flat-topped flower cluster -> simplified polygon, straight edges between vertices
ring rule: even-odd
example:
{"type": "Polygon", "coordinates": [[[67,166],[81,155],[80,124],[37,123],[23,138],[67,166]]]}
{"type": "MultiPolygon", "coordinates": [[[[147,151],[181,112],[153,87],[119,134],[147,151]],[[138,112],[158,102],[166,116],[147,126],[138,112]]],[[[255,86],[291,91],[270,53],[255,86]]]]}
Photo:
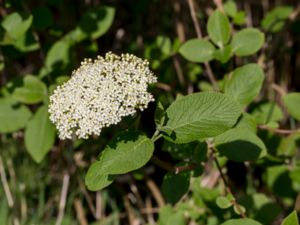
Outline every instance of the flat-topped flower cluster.
{"type": "Polygon", "coordinates": [[[60,139],[71,139],[73,135],[83,138],[87,138],[91,135],[99,135],[102,129],[111,125],[120,122],[123,117],[135,114],[137,109],[144,110],[150,101],[154,101],[153,96],[147,92],[148,85],[156,82],[157,79],[149,69],[149,61],[141,59],[131,54],[123,54],[119,56],[109,52],[104,57],[98,56],[97,60],[86,59],[77,70],[73,71],[72,76],[69,81],[57,87],[50,99],[49,109],[50,119],[56,126],[58,130],[60,139]]]}

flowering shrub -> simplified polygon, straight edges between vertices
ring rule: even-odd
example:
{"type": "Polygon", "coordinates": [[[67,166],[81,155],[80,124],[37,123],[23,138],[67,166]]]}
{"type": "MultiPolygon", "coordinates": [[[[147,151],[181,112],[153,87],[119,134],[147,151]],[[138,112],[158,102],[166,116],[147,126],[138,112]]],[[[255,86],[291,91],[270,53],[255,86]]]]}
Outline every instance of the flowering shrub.
{"type": "Polygon", "coordinates": [[[87,138],[91,134],[99,135],[102,129],[111,125],[120,122],[123,117],[135,114],[137,108],[141,110],[145,109],[150,101],[154,101],[152,95],[147,92],[148,84],[156,83],[156,78],[149,69],[149,64],[146,60],[142,60],[133,55],[125,54],[120,56],[110,53],[106,53],[105,58],[99,57],[93,62],[90,60],[85,60],[82,64],[80,68],[74,71],[71,79],[62,85],[57,87],[50,99],[49,111],[50,115],[50,119],[56,126],[59,132],[60,139],[71,138],[73,133],[80,138],[87,138]]]}
{"type": "Polygon", "coordinates": [[[30,1],[7,0],[0,6],[0,85],[0,224],[93,225],[132,224],[151,225],[193,225],[197,224],[218,225],[299,225],[300,198],[299,123],[300,119],[299,58],[300,35],[299,2],[295,1],[251,1],[216,0],[212,1],[180,0],[101,1],[93,0],[70,2],[60,0],[30,1]]]}

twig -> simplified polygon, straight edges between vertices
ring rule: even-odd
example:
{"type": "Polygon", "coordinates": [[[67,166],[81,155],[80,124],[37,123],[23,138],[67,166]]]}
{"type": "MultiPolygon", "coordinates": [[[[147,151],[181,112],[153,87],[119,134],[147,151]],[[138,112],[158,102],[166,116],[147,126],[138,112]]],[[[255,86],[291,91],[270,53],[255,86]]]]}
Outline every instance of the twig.
{"type": "Polygon", "coordinates": [[[188,0],[188,4],[189,6],[190,12],[193,22],[196,33],[198,38],[201,38],[202,36],[201,30],[200,28],[200,24],[198,22],[196,14],[196,10],[195,9],[193,0],[188,0]]]}
{"type": "MultiPolygon", "coordinates": [[[[200,26],[197,19],[195,9],[193,0],[188,0],[188,3],[190,11],[191,16],[193,21],[197,36],[200,40],[202,38],[202,34],[201,31],[200,26]]],[[[204,62],[204,65],[209,79],[213,86],[214,90],[218,91],[219,89],[216,78],[215,77],[210,66],[208,62],[204,62]]]]}
{"type": "Polygon", "coordinates": [[[151,224],[155,224],[155,220],[154,219],[152,207],[151,198],[147,196],[145,202],[146,209],[151,209],[146,211],[147,219],[148,223],[151,224]]]}
{"type": "Polygon", "coordinates": [[[8,204],[9,207],[12,208],[14,204],[13,198],[10,190],[6,176],[6,174],[4,168],[2,157],[0,155],[0,172],[1,180],[4,190],[5,194],[8,204]]]}
{"type": "Polygon", "coordinates": [[[77,197],[74,201],[74,206],[77,216],[78,222],[79,220],[80,225],[88,225],[88,224],[85,214],[84,209],[81,202],[77,197]]]}
{"type": "Polygon", "coordinates": [[[222,5],[222,0],[214,0],[214,2],[217,7],[217,9],[221,11],[222,12],[224,12],[223,3],[222,5]]]}
{"type": "Polygon", "coordinates": [[[129,199],[127,195],[124,195],[123,197],[125,209],[128,216],[129,223],[130,225],[134,225],[136,220],[136,218],[133,212],[133,210],[130,204],[130,203],[129,199]]]}
{"type": "MultiPolygon", "coordinates": [[[[221,178],[222,179],[225,186],[225,189],[227,193],[232,195],[233,196],[234,196],[227,181],[220,165],[216,157],[213,154],[214,158],[214,161],[220,174],[221,178]]],[[[239,214],[242,218],[246,218],[247,217],[246,215],[240,206],[237,202],[235,196],[234,198],[231,202],[235,207],[239,213],[239,214]]],[[[211,150],[215,151],[217,150],[213,149],[211,150]]]]}
{"type": "Polygon", "coordinates": [[[156,156],[152,156],[151,161],[158,166],[167,171],[172,172],[176,174],[179,174],[181,172],[194,170],[197,166],[196,164],[192,164],[184,166],[173,166],[169,163],[161,160],[157,157],[156,156]]]}
{"type": "Polygon", "coordinates": [[[159,189],[155,183],[149,178],[146,179],[146,184],[153,196],[157,203],[159,207],[161,207],[165,206],[165,202],[159,189]]]}
{"type": "Polygon", "coordinates": [[[158,82],[156,83],[156,87],[157,87],[163,90],[168,92],[172,90],[172,87],[169,85],[164,83],[158,82]]]}
{"type": "Polygon", "coordinates": [[[144,203],[140,193],[139,192],[138,188],[135,183],[133,179],[130,179],[130,189],[135,196],[137,205],[140,208],[144,208],[144,203]]]}
{"type": "Polygon", "coordinates": [[[89,208],[94,217],[97,219],[96,212],[96,210],[93,204],[92,198],[91,198],[86,189],[80,177],[78,176],[77,175],[77,180],[79,184],[79,187],[85,198],[87,202],[89,208]]]}
{"type": "Polygon", "coordinates": [[[296,9],[295,9],[293,13],[290,14],[289,18],[292,22],[293,21],[296,19],[300,12],[300,4],[299,4],[296,9]]]}
{"type": "Polygon", "coordinates": [[[286,95],[286,91],[280,86],[274,83],[272,83],[271,86],[271,88],[275,90],[280,96],[282,96],[286,95]]]}
{"type": "Polygon", "coordinates": [[[292,134],[300,131],[300,130],[290,130],[284,129],[272,128],[265,125],[260,125],[257,127],[264,130],[268,130],[274,132],[278,134],[292,134]]]}
{"type": "Polygon", "coordinates": [[[180,65],[178,58],[175,55],[173,58],[173,62],[177,76],[178,76],[179,83],[183,86],[185,85],[185,82],[183,72],[180,65]]]}
{"type": "Polygon", "coordinates": [[[98,220],[100,220],[102,213],[103,209],[102,208],[102,198],[101,193],[102,192],[98,191],[96,193],[96,203],[95,218],[98,220]]]}
{"type": "Polygon", "coordinates": [[[181,12],[180,0],[175,0],[173,5],[175,13],[175,23],[177,35],[180,41],[180,42],[184,42],[186,38],[185,37],[184,27],[183,23],[180,19],[180,10],[181,12]]]}
{"type": "Polygon", "coordinates": [[[61,194],[60,198],[59,207],[59,211],[57,219],[55,224],[57,225],[61,225],[64,215],[64,211],[65,209],[67,196],[69,184],[70,176],[68,173],[65,173],[63,177],[63,182],[61,194]]]}

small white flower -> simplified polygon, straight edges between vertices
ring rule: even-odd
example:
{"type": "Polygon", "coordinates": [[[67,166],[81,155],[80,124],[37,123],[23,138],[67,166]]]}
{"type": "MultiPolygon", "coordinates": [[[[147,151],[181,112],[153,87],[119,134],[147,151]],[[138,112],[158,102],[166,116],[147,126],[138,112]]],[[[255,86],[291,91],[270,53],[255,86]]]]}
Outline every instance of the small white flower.
{"type": "Polygon", "coordinates": [[[109,52],[104,58],[99,56],[96,60],[86,59],[77,70],[73,71],[71,79],[62,85],[57,87],[50,99],[49,109],[50,119],[56,126],[58,130],[60,139],[71,139],[74,134],[80,138],[87,138],[91,135],[99,135],[102,129],[111,125],[120,122],[123,117],[134,114],[137,109],[144,110],[150,101],[154,101],[153,96],[147,92],[148,85],[156,82],[156,78],[150,70],[148,61],[139,58],[130,54],[123,54],[119,56],[109,52]]]}

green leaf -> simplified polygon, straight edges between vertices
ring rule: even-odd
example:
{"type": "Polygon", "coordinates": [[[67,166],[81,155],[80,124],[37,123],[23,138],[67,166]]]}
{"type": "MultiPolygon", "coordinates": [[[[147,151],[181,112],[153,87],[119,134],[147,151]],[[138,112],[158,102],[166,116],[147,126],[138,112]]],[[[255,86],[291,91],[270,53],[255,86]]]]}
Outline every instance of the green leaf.
{"type": "Polygon", "coordinates": [[[281,212],[282,210],[277,203],[274,202],[274,200],[264,194],[260,193],[252,193],[250,194],[239,198],[239,202],[247,209],[247,215],[248,217],[259,221],[263,224],[272,224],[272,223],[278,216],[281,212]]]}
{"type": "Polygon", "coordinates": [[[161,130],[171,136],[170,138],[177,143],[186,143],[204,138],[213,137],[219,135],[232,127],[236,122],[241,112],[240,106],[233,100],[224,94],[211,92],[203,92],[189,95],[181,98],[172,103],[166,111],[166,115],[168,119],[165,126],[161,130]]]}
{"type": "Polygon", "coordinates": [[[154,117],[156,118],[154,118],[156,126],[159,127],[162,125],[163,125],[163,124],[165,120],[165,111],[163,106],[161,102],[159,101],[158,101],[155,112],[155,116],[154,117]]]}
{"type": "Polygon", "coordinates": [[[279,197],[294,198],[296,197],[296,193],[293,189],[292,182],[292,180],[289,173],[290,173],[290,168],[286,165],[278,165],[280,166],[275,166],[267,167],[267,169],[265,173],[265,181],[267,185],[267,186],[273,194],[279,197]]]}
{"type": "Polygon", "coordinates": [[[165,141],[162,147],[162,150],[168,152],[174,159],[183,160],[184,160],[193,156],[193,160],[198,163],[204,159],[206,155],[207,146],[205,142],[194,142],[183,144],[177,144],[173,142],[165,141]]]}
{"type": "Polygon", "coordinates": [[[172,44],[170,38],[166,36],[159,35],[156,39],[156,44],[159,49],[160,49],[163,54],[167,56],[171,54],[172,52],[172,44]]]}
{"type": "Polygon", "coordinates": [[[300,132],[296,132],[296,133],[291,134],[288,136],[282,139],[278,147],[277,155],[282,156],[286,156],[290,157],[295,156],[296,153],[300,146],[300,132]]]}
{"type": "Polygon", "coordinates": [[[35,104],[41,102],[47,95],[47,89],[45,84],[36,77],[31,75],[28,75],[24,77],[23,82],[24,83],[23,87],[17,88],[14,90],[13,97],[17,99],[19,101],[26,104],[35,104]]]}
{"type": "Polygon", "coordinates": [[[284,96],[283,99],[284,104],[290,114],[291,115],[296,119],[300,121],[300,93],[296,93],[296,92],[294,93],[290,93],[284,96]]]}
{"type": "Polygon", "coordinates": [[[34,51],[40,48],[40,45],[35,38],[32,33],[28,32],[17,39],[13,44],[15,48],[22,52],[29,52],[34,51]]]}
{"type": "Polygon", "coordinates": [[[218,196],[220,197],[217,197],[216,202],[217,206],[223,209],[224,209],[228,208],[232,206],[232,202],[226,197],[222,196],[218,196]]]}
{"type": "Polygon", "coordinates": [[[299,177],[300,171],[300,167],[296,167],[294,168],[290,171],[289,176],[292,180],[292,181],[297,183],[300,184],[300,175],[299,177]]]}
{"type": "Polygon", "coordinates": [[[215,147],[221,154],[234,161],[242,162],[245,161],[252,161],[264,156],[268,153],[265,146],[261,139],[252,132],[248,130],[244,129],[238,129],[234,128],[220,135],[215,138],[215,147]]]}
{"type": "Polygon", "coordinates": [[[263,46],[264,42],[264,34],[257,29],[253,28],[245,28],[235,34],[232,39],[231,43],[232,51],[238,56],[246,56],[251,55],[255,53],[263,46]]]}
{"type": "Polygon", "coordinates": [[[115,10],[113,7],[103,6],[98,6],[88,11],[83,15],[82,19],[79,24],[79,29],[80,31],[84,36],[85,39],[87,37],[93,40],[98,38],[100,37],[108,31],[112,24],[114,19],[115,14],[115,10]]]}
{"type": "Polygon", "coordinates": [[[226,14],[233,18],[236,16],[237,12],[237,6],[235,2],[231,0],[227,1],[226,1],[223,6],[224,10],[226,14]]]}
{"type": "Polygon", "coordinates": [[[298,218],[297,213],[295,210],[287,216],[283,221],[281,224],[282,225],[299,225],[299,222],[298,218]]]}
{"type": "Polygon", "coordinates": [[[179,52],[184,58],[192,62],[204,62],[209,61],[213,59],[213,54],[215,50],[215,48],[209,41],[205,40],[195,39],[191,39],[186,42],[180,47],[179,52]]]}
{"type": "Polygon", "coordinates": [[[276,122],[282,120],[284,116],[282,111],[279,107],[275,102],[265,102],[267,103],[262,103],[255,107],[251,114],[255,119],[258,124],[267,124],[270,122],[276,122]]]}
{"type": "Polygon", "coordinates": [[[27,107],[23,105],[15,107],[5,101],[4,99],[0,99],[0,133],[10,133],[21,129],[25,127],[27,124],[31,116],[32,115],[30,111],[27,107]]]}
{"type": "Polygon", "coordinates": [[[108,186],[113,182],[116,175],[110,175],[109,173],[110,165],[99,161],[97,161],[93,163],[89,168],[85,178],[85,183],[87,187],[90,191],[96,191],[104,188],[108,186]]]}
{"type": "Polygon", "coordinates": [[[246,212],[245,206],[244,208],[242,205],[236,206],[238,205],[234,205],[233,208],[234,212],[239,215],[241,215],[241,214],[246,212]]]}
{"type": "Polygon", "coordinates": [[[112,140],[101,153],[98,161],[92,164],[87,173],[85,181],[87,186],[91,190],[98,190],[108,185],[112,182],[112,177],[114,177],[110,175],[123,174],[138,169],[143,166],[149,161],[152,156],[154,149],[154,143],[146,136],[133,131],[127,131],[122,133],[114,138],[112,140]]]}
{"type": "Polygon", "coordinates": [[[243,105],[246,105],[253,101],[255,97],[259,94],[265,77],[263,71],[259,65],[257,64],[248,64],[246,65],[235,69],[230,77],[230,80],[226,82],[225,89],[225,93],[232,96],[235,100],[239,102],[243,105]]]}
{"type": "Polygon", "coordinates": [[[240,129],[246,129],[254,133],[256,133],[257,127],[256,121],[255,120],[252,115],[251,115],[247,113],[243,113],[235,127],[235,128],[240,129]]]}
{"type": "Polygon", "coordinates": [[[169,172],[164,177],[162,187],[162,192],[167,202],[174,204],[179,201],[184,194],[188,191],[190,183],[190,173],[186,172],[181,172],[183,173],[176,174],[169,172]]]}
{"type": "Polygon", "coordinates": [[[45,64],[48,70],[53,70],[62,67],[66,66],[69,62],[69,58],[71,43],[66,40],[60,40],[56,42],[55,42],[52,46],[47,53],[45,61],[45,64]]]}
{"type": "Polygon", "coordinates": [[[48,110],[47,106],[41,106],[37,111],[33,117],[28,124],[25,131],[25,145],[29,153],[36,163],[40,163],[52,147],[54,143],[55,139],[55,129],[54,125],[50,122],[49,117],[48,110]]]}
{"type": "Polygon", "coordinates": [[[230,37],[231,29],[230,27],[230,23],[226,15],[225,15],[221,12],[217,10],[210,15],[207,24],[207,30],[210,38],[214,43],[220,47],[221,47],[228,43],[230,37]]]}
{"type": "Polygon", "coordinates": [[[3,28],[4,28],[10,37],[16,40],[24,34],[30,27],[33,19],[32,15],[29,16],[25,19],[23,19],[21,15],[19,13],[15,12],[14,12],[5,17],[1,24],[3,28]]]}
{"type": "Polygon", "coordinates": [[[261,22],[261,26],[266,30],[274,33],[280,31],[284,25],[285,24],[285,20],[287,20],[290,15],[293,11],[293,7],[287,6],[280,6],[276,7],[267,13],[261,22]]]}
{"type": "Polygon", "coordinates": [[[237,25],[242,25],[246,23],[246,15],[245,11],[239,11],[235,16],[233,19],[233,23],[237,25]]]}
{"type": "Polygon", "coordinates": [[[146,136],[133,131],[132,132],[128,131],[123,133],[119,135],[111,141],[101,153],[99,161],[101,161],[105,164],[110,164],[110,174],[123,174],[140,168],[148,162],[152,156],[154,149],[154,143],[146,136]]]}
{"type": "Polygon", "coordinates": [[[184,217],[184,215],[182,211],[177,211],[173,208],[171,206],[167,205],[168,206],[161,207],[159,211],[159,214],[158,225],[185,225],[186,223],[184,217]]]}
{"type": "Polygon", "coordinates": [[[228,220],[225,222],[220,225],[262,225],[262,224],[252,219],[244,218],[242,219],[232,219],[228,220]]]}
{"type": "Polygon", "coordinates": [[[231,58],[232,54],[231,46],[229,45],[227,45],[222,48],[218,49],[214,52],[214,58],[224,64],[224,63],[229,62],[227,61],[231,58]]]}

